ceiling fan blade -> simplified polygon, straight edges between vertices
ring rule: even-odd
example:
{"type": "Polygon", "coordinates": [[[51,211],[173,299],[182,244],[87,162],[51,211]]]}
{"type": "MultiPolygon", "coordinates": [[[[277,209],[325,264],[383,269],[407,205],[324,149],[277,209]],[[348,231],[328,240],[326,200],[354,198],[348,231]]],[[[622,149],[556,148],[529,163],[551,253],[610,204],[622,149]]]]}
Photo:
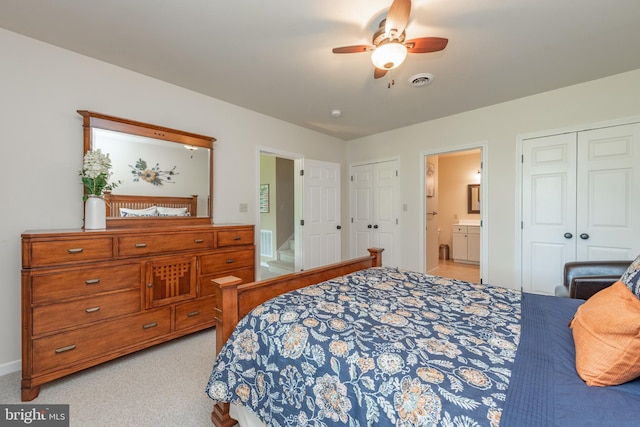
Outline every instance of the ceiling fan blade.
{"type": "Polygon", "coordinates": [[[411,0],[394,0],[387,15],[385,23],[385,34],[393,38],[399,37],[403,32],[408,24],[411,8],[411,0]]]}
{"type": "Polygon", "coordinates": [[[372,50],[376,47],[369,45],[355,45],[353,46],[347,46],[334,48],[333,47],[332,52],[337,54],[348,53],[356,53],[367,52],[372,50]]]}
{"type": "Polygon", "coordinates": [[[381,69],[379,68],[375,68],[374,71],[374,79],[378,79],[384,77],[386,74],[388,70],[381,69]]]}
{"type": "Polygon", "coordinates": [[[424,37],[408,40],[403,43],[407,48],[408,53],[426,53],[440,51],[446,47],[448,43],[448,39],[444,38],[436,37],[424,37]]]}

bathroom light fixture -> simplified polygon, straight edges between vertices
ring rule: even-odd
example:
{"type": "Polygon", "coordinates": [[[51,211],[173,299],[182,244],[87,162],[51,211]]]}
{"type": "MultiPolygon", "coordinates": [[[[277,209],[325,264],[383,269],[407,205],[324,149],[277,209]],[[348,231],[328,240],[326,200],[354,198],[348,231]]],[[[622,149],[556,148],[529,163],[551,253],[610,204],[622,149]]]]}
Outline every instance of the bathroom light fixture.
{"type": "Polygon", "coordinates": [[[373,52],[371,56],[372,62],[376,68],[383,70],[391,70],[401,65],[406,58],[407,54],[407,49],[405,45],[397,41],[385,43],[377,47],[373,52]]]}

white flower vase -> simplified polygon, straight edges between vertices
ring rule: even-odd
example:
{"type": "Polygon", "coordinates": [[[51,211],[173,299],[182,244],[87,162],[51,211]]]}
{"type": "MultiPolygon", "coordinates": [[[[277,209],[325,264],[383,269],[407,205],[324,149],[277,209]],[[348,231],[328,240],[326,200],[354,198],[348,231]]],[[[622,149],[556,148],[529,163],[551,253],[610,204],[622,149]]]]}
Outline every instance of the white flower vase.
{"type": "Polygon", "coordinates": [[[106,205],[103,197],[94,195],[89,195],[85,204],[85,229],[90,230],[106,229],[106,205]]]}

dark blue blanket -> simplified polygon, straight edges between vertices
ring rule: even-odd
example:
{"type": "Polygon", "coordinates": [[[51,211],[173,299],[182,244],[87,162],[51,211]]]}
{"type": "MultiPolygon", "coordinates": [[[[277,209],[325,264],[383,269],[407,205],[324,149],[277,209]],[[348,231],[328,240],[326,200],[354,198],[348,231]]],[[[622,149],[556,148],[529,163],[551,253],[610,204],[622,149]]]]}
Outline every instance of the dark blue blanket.
{"type": "Polygon", "coordinates": [[[501,421],[501,427],[586,426],[611,427],[640,426],[640,381],[636,380],[622,385],[611,387],[587,387],[575,371],[575,349],[571,331],[568,325],[578,306],[584,301],[523,293],[522,304],[522,321],[521,340],[516,356],[506,402],[501,421]]]}

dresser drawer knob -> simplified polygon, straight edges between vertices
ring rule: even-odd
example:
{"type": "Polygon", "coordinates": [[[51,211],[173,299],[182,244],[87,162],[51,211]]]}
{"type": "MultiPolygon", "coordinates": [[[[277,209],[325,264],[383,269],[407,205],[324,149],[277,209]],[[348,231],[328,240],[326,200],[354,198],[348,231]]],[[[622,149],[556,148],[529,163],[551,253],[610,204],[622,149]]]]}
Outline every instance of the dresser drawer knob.
{"type": "Polygon", "coordinates": [[[68,351],[73,350],[76,348],[76,345],[67,345],[69,346],[62,347],[55,350],[55,353],[58,354],[63,353],[68,351]]]}
{"type": "Polygon", "coordinates": [[[153,283],[149,283],[145,286],[147,286],[148,289],[149,287],[149,289],[153,287],[153,283]]]}
{"type": "Polygon", "coordinates": [[[147,244],[145,243],[136,243],[135,246],[137,248],[146,248],[147,246],[147,244]]]}
{"type": "Polygon", "coordinates": [[[83,252],[83,248],[72,248],[68,249],[68,251],[69,254],[74,254],[81,253],[83,252]]]}
{"type": "Polygon", "coordinates": [[[228,264],[230,264],[234,262],[234,259],[227,259],[226,262],[228,264]]]}
{"type": "Polygon", "coordinates": [[[187,317],[194,317],[199,315],[200,313],[200,311],[193,311],[189,313],[188,312],[187,317]]]}
{"type": "Polygon", "coordinates": [[[89,280],[85,280],[85,284],[88,285],[98,284],[100,283],[100,279],[87,279],[89,280]]]}
{"type": "Polygon", "coordinates": [[[195,238],[194,243],[199,244],[204,242],[204,239],[196,239],[195,238]]]}
{"type": "Polygon", "coordinates": [[[100,310],[100,306],[95,306],[97,307],[88,308],[84,311],[87,313],[92,313],[96,312],[100,310]]]}
{"type": "Polygon", "coordinates": [[[157,327],[158,323],[157,322],[153,322],[151,323],[150,323],[143,325],[143,329],[148,329],[152,328],[157,327]]]}
{"type": "Polygon", "coordinates": [[[241,237],[239,236],[234,236],[233,240],[236,241],[241,240],[241,237]]]}

